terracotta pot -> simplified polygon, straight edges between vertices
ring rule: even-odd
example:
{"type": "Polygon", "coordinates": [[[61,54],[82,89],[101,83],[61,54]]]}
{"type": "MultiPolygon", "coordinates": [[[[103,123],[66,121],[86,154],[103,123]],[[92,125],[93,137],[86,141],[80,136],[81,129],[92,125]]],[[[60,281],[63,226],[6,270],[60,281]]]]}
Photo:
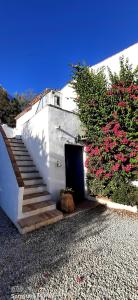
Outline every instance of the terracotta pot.
{"type": "Polygon", "coordinates": [[[68,213],[72,213],[75,209],[75,207],[73,197],[71,193],[67,192],[61,192],[60,195],[60,202],[61,210],[68,213]]]}

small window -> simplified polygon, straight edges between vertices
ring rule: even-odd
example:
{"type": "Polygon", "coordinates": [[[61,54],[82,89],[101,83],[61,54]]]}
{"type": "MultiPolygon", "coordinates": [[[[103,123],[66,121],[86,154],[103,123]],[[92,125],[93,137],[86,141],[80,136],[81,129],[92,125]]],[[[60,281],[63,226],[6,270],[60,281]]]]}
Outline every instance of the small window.
{"type": "Polygon", "coordinates": [[[60,106],[60,97],[56,95],[54,97],[54,105],[56,106],[60,106]]]}

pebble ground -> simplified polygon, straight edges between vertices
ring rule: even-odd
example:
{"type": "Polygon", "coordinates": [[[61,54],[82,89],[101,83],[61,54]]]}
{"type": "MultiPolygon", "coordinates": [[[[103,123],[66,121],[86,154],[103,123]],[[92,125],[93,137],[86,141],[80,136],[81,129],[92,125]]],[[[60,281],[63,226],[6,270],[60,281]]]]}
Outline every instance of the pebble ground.
{"type": "Polygon", "coordinates": [[[23,236],[20,235],[2,211],[0,211],[0,300],[12,299],[15,300],[104,300],[138,300],[138,222],[136,217],[130,216],[123,216],[111,210],[108,210],[101,206],[88,211],[83,211],[76,215],[23,236]]]}

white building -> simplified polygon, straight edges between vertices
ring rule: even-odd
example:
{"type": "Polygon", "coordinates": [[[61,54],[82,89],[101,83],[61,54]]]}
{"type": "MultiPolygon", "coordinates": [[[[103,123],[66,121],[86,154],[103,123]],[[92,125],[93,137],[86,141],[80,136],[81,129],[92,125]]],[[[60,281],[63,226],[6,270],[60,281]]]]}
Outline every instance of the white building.
{"type": "MultiPolygon", "coordinates": [[[[1,127],[0,146],[0,164],[2,167],[0,174],[0,205],[12,221],[22,233],[32,230],[41,226],[58,220],[62,218],[62,214],[56,210],[55,202],[58,200],[60,190],[66,187],[72,187],[75,191],[77,201],[83,199],[86,193],[84,160],[83,145],[77,140],[81,132],[81,125],[77,115],[77,106],[75,100],[76,94],[69,83],[59,91],[47,89],[30,102],[21,114],[16,117],[16,127],[13,131],[6,126],[1,127]]],[[[107,70],[107,65],[114,72],[118,72],[119,68],[119,59],[122,55],[127,58],[129,58],[129,62],[135,67],[138,63],[138,43],[101,62],[93,67],[95,70],[104,66],[107,70]]]]}

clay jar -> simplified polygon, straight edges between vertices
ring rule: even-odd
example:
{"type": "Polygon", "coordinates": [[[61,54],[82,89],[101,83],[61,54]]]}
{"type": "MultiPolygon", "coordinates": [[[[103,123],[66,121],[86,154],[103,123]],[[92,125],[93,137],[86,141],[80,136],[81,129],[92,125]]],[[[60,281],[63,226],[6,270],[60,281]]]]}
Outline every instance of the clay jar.
{"type": "Polygon", "coordinates": [[[62,211],[67,213],[71,213],[75,210],[75,206],[72,193],[68,191],[61,190],[60,195],[60,206],[62,211]]]}

